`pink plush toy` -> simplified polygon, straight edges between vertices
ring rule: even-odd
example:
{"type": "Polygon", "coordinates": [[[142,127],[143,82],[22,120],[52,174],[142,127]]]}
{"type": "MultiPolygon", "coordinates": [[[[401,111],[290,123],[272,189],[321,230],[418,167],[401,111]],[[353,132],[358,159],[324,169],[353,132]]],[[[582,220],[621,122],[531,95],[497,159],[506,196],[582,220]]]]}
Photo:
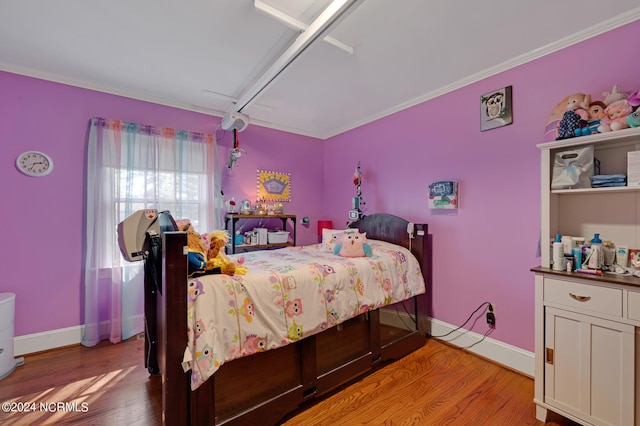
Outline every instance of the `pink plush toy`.
{"type": "Polygon", "coordinates": [[[636,107],[640,106],[640,90],[638,90],[630,95],[628,99],[629,103],[633,108],[638,108],[636,107]]]}
{"type": "Polygon", "coordinates": [[[627,116],[634,112],[632,107],[627,99],[621,99],[623,100],[618,100],[608,105],[605,111],[606,116],[601,120],[601,124],[598,128],[599,133],[619,130],[630,127],[627,121],[627,116]]]}
{"type": "Polygon", "coordinates": [[[345,257],[359,257],[372,256],[372,247],[367,243],[366,233],[355,232],[346,234],[344,234],[341,239],[334,248],[334,254],[336,254],[345,257]]]}

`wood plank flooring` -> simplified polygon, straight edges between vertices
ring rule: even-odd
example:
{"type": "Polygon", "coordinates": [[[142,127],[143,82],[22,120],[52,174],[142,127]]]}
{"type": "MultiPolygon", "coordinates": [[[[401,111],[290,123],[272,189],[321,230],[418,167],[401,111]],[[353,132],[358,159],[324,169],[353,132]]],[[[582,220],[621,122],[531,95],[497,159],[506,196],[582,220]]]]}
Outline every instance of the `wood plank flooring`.
{"type": "Polygon", "coordinates": [[[123,343],[115,345],[105,340],[91,349],[78,345],[25,356],[25,363],[0,382],[0,402],[35,403],[35,412],[0,412],[0,425],[157,425],[161,423],[161,378],[149,375],[144,365],[144,340],[134,338],[123,343]],[[76,411],[71,407],[58,410],[56,406],[51,406],[53,412],[48,412],[40,409],[40,403],[77,403],[76,411]],[[88,411],[84,412],[81,403],[85,403],[88,411]]]}
{"type": "MultiPolygon", "coordinates": [[[[283,424],[287,426],[328,425],[542,425],[536,421],[532,379],[431,338],[423,348],[359,381],[286,419],[283,424]]],[[[160,377],[150,376],[143,366],[144,341],[135,338],[121,344],[101,343],[93,348],[74,346],[25,356],[25,363],[0,382],[0,402],[14,403],[13,409],[26,402],[33,412],[0,412],[0,425],[160,425],[161,393],[160,377]],[[70,403],[60,407],[57,403],[70,403]]],[[[574,425],[558,416],[546,425],[574,425]]]]}

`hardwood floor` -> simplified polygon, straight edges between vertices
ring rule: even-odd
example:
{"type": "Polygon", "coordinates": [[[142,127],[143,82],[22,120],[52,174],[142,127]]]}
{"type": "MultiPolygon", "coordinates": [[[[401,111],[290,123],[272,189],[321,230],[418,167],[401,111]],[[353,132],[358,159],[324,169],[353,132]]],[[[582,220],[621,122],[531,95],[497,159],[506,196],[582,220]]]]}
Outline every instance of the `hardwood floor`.
{"type": "Polygon", "coordinates": [[[27,403],[32,412],[5,412],[5,407],[0,414],[0,425],[157,425],[161,423],[161,378],[149,375],[144,365],[144,340],[134,338],[117,345],[104,341],[91,349],[78,345],[25,356],[25,363],[0,382],[0,402],[27,403]],[[54,403],[76,403],[76,407],[64,407],[60,410],[54,403]],[[41,401],[51,411],[47,412],[40,408],[41,401]]]}
{"type": "MultiPolygon", "coordinates": [[[[289,419],[283,424],[291,426],[332,425],[493,425],[543,425],[535,417],[535,405],[533,401],[533,379],[477,356],[434,339],[430,339],[423,348],[355,383],[289,419]]],[[[555,415],[546,425],[576,425],[572,422],[555,415]]]]}
{"type": "MultiPolygon", "coordinates": [[[[542,425],[536,421],[532,379],[431,338],[422,349],[384,368],[311,406],[283,421],[286,426],[327,425],[542,425]]],[[[117,346],[105,341],[93,348],[74,346],[26,356],[25,363],[0,382],[0,402],[13,404],[15,410],[22,403],[36,410],[31,412],[0,412],[0,425],[160,425],[161,394],[159,377],[150,376],[143,366],[143,341],[134,338],[117,346]],[[77,403],[60,406],[51,403],[77,403]]],[[[571,425],[575,424],[559,417],[546,425],[571,425]]]]}

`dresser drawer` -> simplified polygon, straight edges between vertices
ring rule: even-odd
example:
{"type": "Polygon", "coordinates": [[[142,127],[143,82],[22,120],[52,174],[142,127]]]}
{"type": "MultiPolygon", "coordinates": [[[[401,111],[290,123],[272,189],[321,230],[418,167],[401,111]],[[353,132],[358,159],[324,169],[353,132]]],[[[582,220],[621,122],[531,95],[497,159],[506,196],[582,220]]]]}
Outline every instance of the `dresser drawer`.
{"type": "Polygon", "coordinates": [[[622,290],[574,282],[560,280],[549,278],[545,278],[544,285],[544,301],[562,305],[573,308],[581,309],[614,316],[622,317],[622,300],[623,302],[622,290]]]}
{"type": "Polygon", "coordinates": [[[627,306],[628,310],[627,317],[633,320],[640,321],[640,292],[628,291],[628,302],[627,306]]]}

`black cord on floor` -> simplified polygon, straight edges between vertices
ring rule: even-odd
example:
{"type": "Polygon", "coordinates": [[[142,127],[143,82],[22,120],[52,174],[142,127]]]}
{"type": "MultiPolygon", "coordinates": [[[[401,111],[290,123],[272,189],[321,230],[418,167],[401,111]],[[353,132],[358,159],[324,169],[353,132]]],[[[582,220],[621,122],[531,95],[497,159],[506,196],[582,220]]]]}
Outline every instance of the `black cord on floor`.
{"type": "MultiPolygon", "coordinates": [[[[446,337],[455,332],[463,328],[479,310],[483,307],[487,305],[490,305],[490,302],[484,302],[475,310],[474,310],[464,323],[458,327],[454,329],[443,335],[431,335],[431,337],[442,338],[442,337],[446,337]]],[[[490,331],[494,329],[490,328],[490,331]]],[[[489,334],[488,332],[485,336],[489,334]]]]}
{"type": "Polygon", "coordinates": [[[490,327],[484,334],[482,338],[478,341],[468,346],[464,347],[459,347],[462,349],[468,349],[482,342],[485,338],[486,337],[493,332],[494,328],[492,328],[490,327]]]}

